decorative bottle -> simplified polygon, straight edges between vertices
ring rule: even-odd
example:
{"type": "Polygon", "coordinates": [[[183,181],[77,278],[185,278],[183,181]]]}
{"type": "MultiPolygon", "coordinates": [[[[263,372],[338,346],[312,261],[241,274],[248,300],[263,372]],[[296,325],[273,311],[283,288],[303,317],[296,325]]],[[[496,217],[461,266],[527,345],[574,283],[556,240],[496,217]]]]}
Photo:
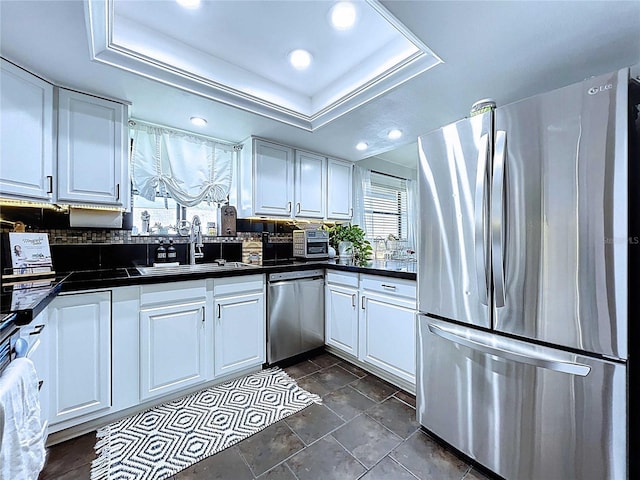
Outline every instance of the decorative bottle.
{"type": "Polygon", "coordinates": [[[169,238],[169,246],[167,247],[166,256],[167,262],[173,262],[177,261],[177,254],[176,249],[173,245],[173,240],[169,238]]]}
{"type": "Polygon", "coordinates": [[[164,241],[160,239],[160,244],[158,248],[156,250],[156,260],[155,258],[156,263],[163,263],[167,261],[167,251],[165,247],[164,246],[164,241]]]}

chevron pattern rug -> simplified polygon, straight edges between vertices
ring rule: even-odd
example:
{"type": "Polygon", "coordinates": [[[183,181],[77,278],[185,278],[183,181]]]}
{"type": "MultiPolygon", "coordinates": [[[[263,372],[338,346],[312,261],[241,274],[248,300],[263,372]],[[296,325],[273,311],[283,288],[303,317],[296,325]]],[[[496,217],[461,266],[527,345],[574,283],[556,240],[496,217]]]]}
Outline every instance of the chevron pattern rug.
{"type": "Polygon", "coordinates": [[[282,370],[273,368],[218,385],[120,420],[97,431],[96,457],[92,464],[91,480],[160,480],[168,478],[191,465],[240,441],[276,422],[312,404],[321,402],[320,397],[303,390],[282,370]]]}

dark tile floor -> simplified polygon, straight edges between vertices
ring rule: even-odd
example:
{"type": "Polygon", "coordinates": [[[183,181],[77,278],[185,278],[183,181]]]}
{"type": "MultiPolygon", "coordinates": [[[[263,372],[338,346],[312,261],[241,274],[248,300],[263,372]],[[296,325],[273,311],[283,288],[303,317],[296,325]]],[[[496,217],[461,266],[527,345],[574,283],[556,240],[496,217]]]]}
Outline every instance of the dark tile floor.
{"type": "MultiPolygon", "coordinates": [[[[332,355],[325,353],[285,369],[304,389],[322,396],[323,403],[313,405],[294,415],[272,425],[239,443],[190,467],[174,476],[173,480],[201,479],[242,480],[356,480],[412,480],[419,479],[448,480],[487,480],[487,477],[438,444],[420,429],[415,417],[415,398],[380,379],[332,355]]],[[[47,463],[39,480],[60,479],[90,479],[90,462],[94,459],[95,432],[55,446],[50,449],[47,463]]]]}

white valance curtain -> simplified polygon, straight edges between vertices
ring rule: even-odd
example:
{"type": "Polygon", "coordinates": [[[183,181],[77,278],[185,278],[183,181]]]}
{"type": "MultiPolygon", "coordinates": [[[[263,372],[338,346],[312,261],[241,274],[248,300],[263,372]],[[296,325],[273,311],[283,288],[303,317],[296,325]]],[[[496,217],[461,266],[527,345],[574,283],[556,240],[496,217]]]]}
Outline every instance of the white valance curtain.
{"type": "Polygon", "coordinates": [[[355,164],[353,171],[353,215],[352,220],[353,224],[358,225],[364,230],[366,229],[365,204],[364,206],[365,197],[369,195],[371,186],[370,177],[370,170],[365,169],[355,164]]]}
{"type": "Polygon", "coordinates": [[[168,195],[181,205],[189,207],[195,206],[204,201],[218,203],[225,203],[231,187],[234,157],[235,153],[232,145],[222,144],[206,138],[166,128],[154,126],[136,120],[130,122],[133,141],[131,156],[133,187],[140,196],[153,202],[157,196],[165,197],[168,195]]]}

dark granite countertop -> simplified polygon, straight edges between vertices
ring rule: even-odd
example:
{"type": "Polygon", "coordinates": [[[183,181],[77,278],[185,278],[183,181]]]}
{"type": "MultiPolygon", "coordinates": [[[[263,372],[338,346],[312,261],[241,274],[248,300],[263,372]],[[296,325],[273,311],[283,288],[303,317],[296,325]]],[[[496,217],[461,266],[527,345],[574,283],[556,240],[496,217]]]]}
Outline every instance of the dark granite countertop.
{"type": "Polygon", "coordinates": [[[165,274],[142,275],[136,267],[118,268],[106,270],[94,270],[70,272],[50,279],[24,282],[8,285],[2,284],[1,313],[16,313],[15,323],[19,325],[28,323],[40,313],[60,291],[75,291],[179,281],[273,273],[320,268],[358,273],[364,273],[412,280],[416,280],[416,263],[394,261],[372,261],[366,266],[343,265],[332,261],[296,261],[277,264],[216,271],[204,271],[176,274],[169,271],[165,274]]]}
{"type": "Polygon", "coordinates": [[[15,313],[16,315],[13,321],[16,325],[22,325],[27,324],[46,308],[49,303],[53,300],[61,290],[64,282],[68,275],[59,275],[54,277],[43,279],[23,280],[19,282],[3,283],[1,287],[0,308],[1,315],[15,313]]]}

